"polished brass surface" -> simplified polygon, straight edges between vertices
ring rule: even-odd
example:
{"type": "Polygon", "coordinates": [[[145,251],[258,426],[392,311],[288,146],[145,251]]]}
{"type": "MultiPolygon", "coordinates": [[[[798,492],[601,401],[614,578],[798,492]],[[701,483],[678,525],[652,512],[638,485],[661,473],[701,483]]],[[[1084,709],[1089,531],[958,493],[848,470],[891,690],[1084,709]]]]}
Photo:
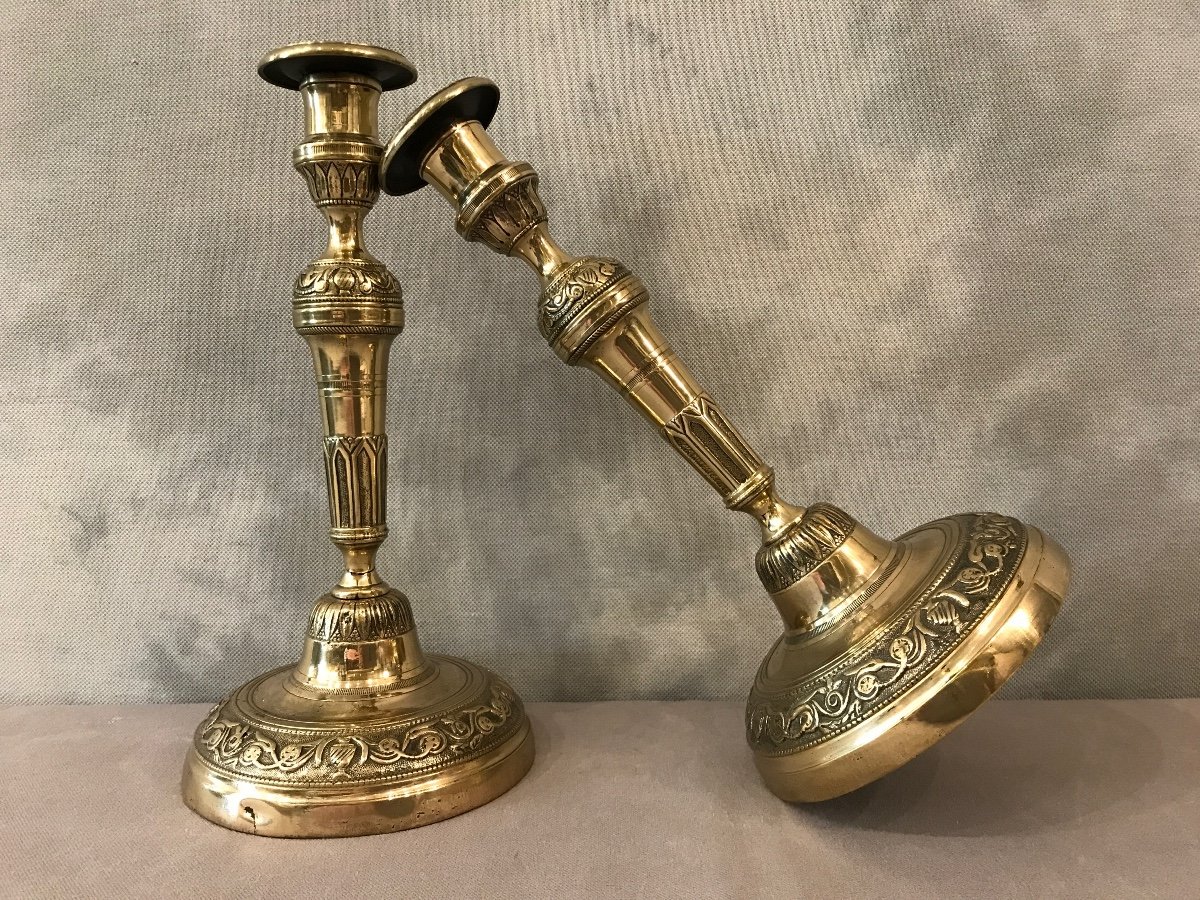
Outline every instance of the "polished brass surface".
{"type": "Polygon", "coordinates": [[[816,801],[838,796],[893,770],[938,740],[999,689],[1048,630],[1066,592],[1069,566],[1065,552],[1037,529],[1004,516],[981,513],[942,518],[889,542],[832,505],[793,506],[776,495],[773,470],[686,369],[649,316],[647,290],[638,277],[613,258],[569,255],[551,236],[533,167],[506,159],[485,131],[498,105],[498,88],[486,79],[472,78],[450,85],[419,107],[388,146],[381,165],[384,191],[402,194],[429,183],[453,204],[461,236],[527,262],[541,278],[539,329],[563,361],[595,370],[655,425],[667,442],[720,494],[728,507],[754,517],[762,536],[755,569],[783,619],[784,631],[760,667],[747,705],[747,737],[770,790],[786,800],[816,801]]]}
{"type": "Polygon", "coordinates": [[[465,660],[425,654],[420,647],[408,599],[381,579],[375,568],[376,553],[386,536],[387,440],[385,424],[388,353],[405,319],[400,288],[392,273],[361,246],[362,221],[378,197],[377,107],[382,89],[410,84],[416,74],[403,56],[381,48],[327,43],[289,46],[268,54],[258,69],[264,80],[301,92],[305,110],[306,136],[292,158],[328,224],[328,249],[294,281],[293,323],[312,351],[325,431],[323,454],[333,541],[343,553],[345,572],[334,588],[314,603],[300,662],[263,674],[222,700],[199,727],[185,764],[182,785],[185,802],[204,817],[233,830],[280,837],[344,836],[401,830],[445,819],[493,800],[520,780],[533,762],[533,738],[520,701],[500,677],[465,660]]]}

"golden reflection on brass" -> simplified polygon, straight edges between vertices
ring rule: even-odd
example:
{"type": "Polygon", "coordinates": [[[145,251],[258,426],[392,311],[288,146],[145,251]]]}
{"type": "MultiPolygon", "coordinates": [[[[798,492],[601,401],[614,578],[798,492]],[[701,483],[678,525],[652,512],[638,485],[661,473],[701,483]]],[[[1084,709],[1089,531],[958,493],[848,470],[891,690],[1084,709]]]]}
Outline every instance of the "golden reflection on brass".
{"type": "Polygon", "coordinates": [[[498,105],[498,88],[485,78],[453,83],[418,108],[387,148],[381,167],[384,191],[398,195],[431,183],[456,209],[459,234],[528,263],[541,278],[539,328],[556,353],[569,364],[587,366],[613,385],[721,495],[728,507],[755,518],[762,536],[756,571],[783,619],[784,631],[759,668],[747,703],[747,737],[766,785],[785,801],[819,801],[847,793],[902,765],[954,728],[1005,682],[1047,632],[1068,587],[1069,563],[1062,549],[1038,529],[997,514],[963,514],[934,521],[891,541],[880,537],[832,505],[794,506],[778,498],[772,469],[722,412],[668,345],[649,315],[647,288],[616,259],[568,254],[550,235],[534,169],[526,163],[509,161],[485,132],[498,105]]]}
{"type": "Polygon", "coordinates": [[[182,786],[185,802],[200,815],[230,829],[278,837],[344,836],[401,830],[435,822],[480,806],[508,790],[524,776],[534,759],[533,739],[521,702],[507,684],[487,670],[457,658],[425,654],[420,647],[408,599],[381,579],[375,568],[376,553],[386,536],[387,437],[384,424],[389,349],[404,324],[400,287],[392,273],[361,246],[362,221],[378,197],[378,164],[383,150],[377,135],[377,109],[381,91],[411,84],[416,73],[401,55],[379,48],[346,44],[305,44],[282,48],[264,57],[258,72],[268,82],[300,92],[305,108],[306,138],[292,156],[328,226],[328,248],[294,282],[293,323],[312,351],[325,429],[323,460],[331,517],[331,538],[344,554],[345,571],[335,588],[315,601],[300,662],[264,674],[226,696],[199,726],[185,764],[182,786]]]}

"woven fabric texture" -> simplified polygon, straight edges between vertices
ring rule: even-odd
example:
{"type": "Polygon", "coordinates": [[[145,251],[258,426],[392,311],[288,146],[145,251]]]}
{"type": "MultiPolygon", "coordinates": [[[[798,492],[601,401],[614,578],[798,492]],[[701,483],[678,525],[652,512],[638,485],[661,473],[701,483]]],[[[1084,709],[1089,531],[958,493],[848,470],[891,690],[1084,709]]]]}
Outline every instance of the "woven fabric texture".
{"type": "Polygon", "coordinates": [[[539,749],[530,775],[499,800],[433,827],[351,840],[254,840],[208,823],[187,809],[178,797],[179,767],[203,708],[195,706],[12,707],[0,710],[0,771],[11,773],[0,784],[0,898],[113,900],[449,897],[477,900],[568,900],[572,898],[642,900],[1194,900],[1200,871],[1197,795],[1200,790],[1200,701],[1001,702],[893,775],[826,804],[781,804],[763,785],[742,738],[742,710],[739,702],[532,704],[529,711],[539,749]]]}
{"type": "MultiPolygon", "coordinates": [[[[380,120],[390,133],[422,98],[455,77],[490,75],[503,93],[492,136],[514,157],[536,164],[558,236],[571,250],[615,255],[644,277],[663,328],[721,406],[775,464],[786,497],[836,502],[885,535],[967,508],[1012,513],[1052,532],[1074,557],[1077,579],[1057,626],[1007,696],[1106,697],[1190,695],[1200,687],[1190,636],[1200,630],[1195,526],[1200,495],[1200,255],[1200,16],[1193,2],[783,2],[750,6],[717,2],[312,3],[119,1],[6,5],[0,66],[0,275],[7,286],[0,343],[10,374],[3,389],[0,700],[35,702],[200,701],[296,654],[306,610],[335,575],[336,554],[327,541],[316,394],[309,359],[288,320],[291,278],[318,252],[322,225],[289,161],[302,126],[299,98],[259,81],[253,67],[265,49],[302,39],[358,40],[398,48],[419,67],[419,84],[384,97],[380,120]]],[[[528,699],[739,698],[780,626],[752,571],[757,536],[596,377],[558,362],[534,327],[536,282],[523,267],[458,238],[445,202],[431,191],[381,202],[368,221],[368,243],[405,284],[409,326],[392,353],[390,527],[380,567],[412,600],[427,649],[464,654],[505,674],[528,699]]]]}

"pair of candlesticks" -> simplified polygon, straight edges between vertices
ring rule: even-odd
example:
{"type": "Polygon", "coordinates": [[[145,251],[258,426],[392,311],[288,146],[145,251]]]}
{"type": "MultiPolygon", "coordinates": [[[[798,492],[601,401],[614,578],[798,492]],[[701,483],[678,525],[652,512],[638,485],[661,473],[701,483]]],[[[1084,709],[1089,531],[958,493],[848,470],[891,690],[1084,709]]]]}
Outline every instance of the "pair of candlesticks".
{"type": "Polygon", "coordinates": [[[376,574],[375,554],[386,536],[386,387],[389,347],[404,325],[401,290],[393,274],[361,246],[361,224],[380,193],[404,194],[430,183],[456,208],[459,234],[529,264],[540,277],[539,329],[560,358],[596,371],[649,419],[670,445],[720,493],[727,507],[753,517],[762,533],[756,571],[783,619],[784,631],[759,668],[747,703],[746,730],[758,769],[770,790],[786,801],[821,801],[852,791],[890,772],[935,743],[1000,688],[1047,632],[1068,587],[1069,563],[1062,549],[1041,531],[999,514],[964,514],[937,520],[889,542],[832,505],[793,506],[777,497],[771,469],[685,368],[649,317],[647,287],[618,260],[568,254],[551,238],[533,167],[506,159],[485,132],[498,106],[497,86],[481,77],[455,82],[419,106],[385,150],[377,136],[379,94],[414,82],[415,69],[397,52],[359,44],[309,43],[274,50],[258,66],[263,79],[303,95],[307,136],[292,158],[329,225],[329,247],[295,279],[293,322],[312,350],[325,427],[324,456],[333,541],[344,553],[345,571],[335,588],[315,601],[300,662],[266,673],[226,696],[199,726],[184,768],[183,798],[197,813],[228,828],[270,836],[342,836],[402,830],[439,821],[489,802],[519,782],[534,761],[534,740],[521,700],[502,678],[466,660],[422,651],[407,598],[376,574]]]}

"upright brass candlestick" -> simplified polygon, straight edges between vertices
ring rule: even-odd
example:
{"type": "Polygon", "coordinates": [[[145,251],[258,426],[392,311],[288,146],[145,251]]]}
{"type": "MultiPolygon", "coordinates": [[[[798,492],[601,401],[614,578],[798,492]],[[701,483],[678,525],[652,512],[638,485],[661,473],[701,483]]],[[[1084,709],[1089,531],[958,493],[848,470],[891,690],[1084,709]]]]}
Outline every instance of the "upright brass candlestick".
{"type": "Polygon", "coordinates": [[[379,48],[347,44],[304,44],[273,51],[258,66],[264,80],[301,92],[306,112],[306,139],[294,152],[294,162],[329,225],[328,249],[295,280],[293,322],[312,350],[325,427],[324,461],[334,542],[344,553],[345,572],[335,588],[315,602],[300,662],[262,675],[225,697],[198,728],[184,767],[184,801],[200,815],[231,829],[276,837],[342,836],[401,830],[448,818],[494,799],[518,782],[533,763],[533,739],[520,700],[499,677],[462,659],[422,653],[407,597],[382,581],[375,569],[375,554],[385,538],[387,439],[384,426],[388,353],[404,322],[401,292],[395,277],[361,245],[361,222],[378,197],[377,107],[381,91],[411,84],[416,73],[401,55],[379,48]]]}
{"type": "Polygon", "coordinates": [[[499,103],[496,85],[478,78],[459,81],[436,94],[415,112],[387,148],[382,165],[384,191],[398,195],[430,183],[458,209],[457,229],[463,237],[527,262],[541,276],[540,329],[562,360],[594,369],[658,427],[668,442],[722,495],[728,507],[756,518],[764,541],[755,561],[758,574],[783,618],[785,631],[761,664],[747,704],[747,735],[769,789],[786,800],[819,801],[853,790],[900,766],[945,735],[998,689],[1040,640],[1060,606],[1068,581],[1069,563],[1061,548],[1037,529],[995,514],[968,514],[937,520],[890,542],[876,535],[832,505],[791,506],[776,496],[771,470],[680,362],[649,317],[645,285],[615,259],[570,256],[550,237],[536,173],[527,163],[507,161],[485,132],[499,103]]]}

